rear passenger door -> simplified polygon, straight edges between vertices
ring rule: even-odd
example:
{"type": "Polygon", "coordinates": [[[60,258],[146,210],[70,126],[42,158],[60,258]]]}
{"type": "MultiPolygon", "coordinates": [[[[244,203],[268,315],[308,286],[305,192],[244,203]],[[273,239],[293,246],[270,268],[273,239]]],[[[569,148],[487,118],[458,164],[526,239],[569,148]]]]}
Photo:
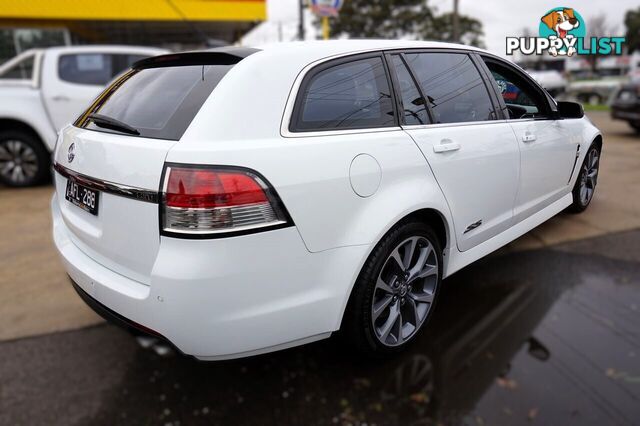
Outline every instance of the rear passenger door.
{"type": "Polygon", "coordinates": [[[388,61],[393,72],[396,91],[401,99],[402,123],[404,129],[415,141],[426,158],[448,202],[453,218],[458,249],[465,251],[500,233],[511,226],[513,218],[513,209],[518,187],[519,169],[519,149],[512,130],[496,110],[497,100],[493,91],[489,90],[473,57],[462,51],[439,51],[392,53],[388,55],[388,61]]]}

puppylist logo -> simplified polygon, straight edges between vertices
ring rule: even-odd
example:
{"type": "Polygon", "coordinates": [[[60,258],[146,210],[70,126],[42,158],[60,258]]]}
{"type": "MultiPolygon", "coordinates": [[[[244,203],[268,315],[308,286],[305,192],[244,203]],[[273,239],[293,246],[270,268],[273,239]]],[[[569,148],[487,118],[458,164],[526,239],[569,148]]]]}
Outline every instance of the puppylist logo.
{"type": "Polygon", "coordinates": [[[525,55],[542,55],[545,51],[554,56],[565,56],[597,54],[602,55],[622,55],[622,46],[625,41],[625,37],[617,37],[594,35],[590,39],[586,37],[586,26],[583,18],[575,9],[564,7],[558,7],[550,10],[541,17],[539,25],[539,37],[506,37],[506,55],[512,55],[517,51],[525,55]]]}

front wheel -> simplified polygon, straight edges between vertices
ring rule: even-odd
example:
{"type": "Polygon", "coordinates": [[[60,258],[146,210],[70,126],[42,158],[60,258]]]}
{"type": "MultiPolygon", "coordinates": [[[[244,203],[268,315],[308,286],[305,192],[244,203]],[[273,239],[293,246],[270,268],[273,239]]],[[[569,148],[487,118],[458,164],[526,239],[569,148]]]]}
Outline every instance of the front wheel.
{"type": "Polygon", "coordinates": [[[442,277],[442,250],[433,230],[428,225],[418,222],[409,222],[400,225],[388,233],[376,247],[365,264],[355,285],[345,316],[344,331],[349,340],[359,351],[369,355],[383,355],[399,351],[409,343],[424,326],[434,308],[442,277]]]}
{"type": "Polygon", "coordinates": [[[597,145],[591,145],[584,160],[572,192],[573,198],[573,203],[569,206],[568,211],[575,213],[579,213],[586,210],[592,199],[596,188],[599,170],[600,150],[597,145]]]}

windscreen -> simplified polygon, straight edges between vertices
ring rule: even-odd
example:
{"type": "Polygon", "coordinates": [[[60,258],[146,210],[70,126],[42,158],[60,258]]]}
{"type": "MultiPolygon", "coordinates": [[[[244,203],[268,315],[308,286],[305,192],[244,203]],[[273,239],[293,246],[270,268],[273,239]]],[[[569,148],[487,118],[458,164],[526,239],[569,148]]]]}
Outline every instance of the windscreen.
{"type": "Polygon", "coordinates": [[[76,121],[75,125],[92,130],[112,133],[135,134],[143,137],[170,140],[179,140],[205,101],[216,86],[233,65],[188,65],[168,67],[133,69],[111,84],[86,112],[76,121]],[[110,123],[107,127],[104,123],[105,119],[110,123]],[[120,132],[120,128],[129,130],[120,132]]]}

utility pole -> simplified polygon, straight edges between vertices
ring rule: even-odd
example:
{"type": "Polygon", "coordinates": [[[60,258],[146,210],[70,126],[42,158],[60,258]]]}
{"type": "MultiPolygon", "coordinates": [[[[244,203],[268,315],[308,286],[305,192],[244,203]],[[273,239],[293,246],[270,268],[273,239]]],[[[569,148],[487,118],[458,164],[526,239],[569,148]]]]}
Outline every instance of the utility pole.
{"type": "Polygon", "coordinates": [[[457,42],[456,43],[460,42],[460,38],[459,17],[458,6],[459,0],[452,0],[454,1],[453,12],[452,32],[453,42],[457,42]]]}
{"type": "Polygon", "coordinates": [[[305,40],[305,30],[304,15],[305,1],[307,0],[299,0],[299,21],[298,34],[298,38],[301,42],[305,40]]]}

